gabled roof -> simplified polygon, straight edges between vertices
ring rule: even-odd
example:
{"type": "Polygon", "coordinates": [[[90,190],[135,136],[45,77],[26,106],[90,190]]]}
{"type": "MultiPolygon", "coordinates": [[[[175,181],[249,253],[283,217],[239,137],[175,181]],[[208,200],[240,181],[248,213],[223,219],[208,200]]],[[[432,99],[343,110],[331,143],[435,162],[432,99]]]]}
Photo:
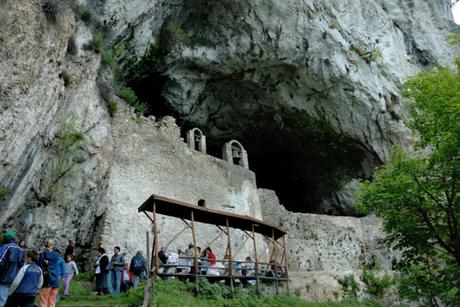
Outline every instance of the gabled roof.
{"type": "Polygon", "coordinates": [[[279,239],[288,233],[285,230],[250,216],[241,215],[229,212],[213,209],[200,207],[194,204],[171,199],[153,194],[138,208],[139,212],[145,211],[149,212],[153,212],[153,204],[155,204],[156,213],[179,218],[187,220],[191,220],[191,213],[193,212],[195,221],[197,222],[221,226],[226,226],[226,222],[228,219],[229,227],[248,231],[252,231],[252,225],[254,225],[254,231],[271,238],[273,230],[275,239],[279,239]]]}

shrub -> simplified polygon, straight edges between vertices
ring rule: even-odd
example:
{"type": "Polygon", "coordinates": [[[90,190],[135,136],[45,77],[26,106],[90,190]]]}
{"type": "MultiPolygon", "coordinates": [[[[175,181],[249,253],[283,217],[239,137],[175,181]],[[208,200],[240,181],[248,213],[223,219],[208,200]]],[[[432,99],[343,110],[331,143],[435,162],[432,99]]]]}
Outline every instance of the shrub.
{"type": "Polygon", "coordinates": [[[106,102],[108,112],[110,116],[110,117],[114,117],[114,116],[118,110],[118,106],[117,102],[113,101],[108,101],[110,102],[106,102]]]}
{"type": "Polygon", "coordinates": [[[368,293],[378,299],[382,299],[384,296],[387,290],[393,285],[394,285],[394,280],[390,276],[386,275],[380,278],[375,276],[372,272],[368,270],[364,270],[363,273],[363,282],[366,284],[368,293]]]}
{"type": "Polygon", "coordinates": [[[105,35],[101,33],[97,33],[97,34],[93,36],[92,40],[88,44],[84,46],[86,48],[85,49],[94,51],[97,53],[101,53],[99,52],[103,51],[106,46],[106,39],[105,35]]]}
{"type": "Polygon", "coordinates": [[[348,275],[343,278],[338,280],[339,284],[340,284],[347,297],[352,298],[356,298],[358,293],[359,287],[353,275],[348,275]]]}
{"type": "Polygon", "coordinates": [[[127,86],[119,86],[116,90],[116,94],[127,102],[132,105],[136,103],[138,100],[138,98],[136,94],[133,89],[127,86]]]}
{"type": "Polygon", "coordinates": [[[137,113],[138,112],[144,114],[148,112],[149,110],[149,106],[145,103],[139,100],[136,94],[133,89],[127,86],[121,86],[117,88],[116,93],[119,97],[123,98],[126,101],[132,106],[133,106],[137,113]]]}
{"type": "Polygon", "coordinates": [[[9,197],[11,193],[11,189],[9,187],[5,186],[0,186],[0,201],[4,201],[5,200],[9,197]]]}

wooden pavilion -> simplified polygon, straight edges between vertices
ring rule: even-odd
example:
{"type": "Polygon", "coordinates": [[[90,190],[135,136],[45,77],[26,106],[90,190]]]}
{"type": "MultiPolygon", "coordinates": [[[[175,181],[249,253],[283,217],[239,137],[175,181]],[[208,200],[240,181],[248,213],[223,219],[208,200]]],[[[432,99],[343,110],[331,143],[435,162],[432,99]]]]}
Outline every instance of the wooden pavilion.
{"type": "MultiPolygon", "coordinates": [[[[153,241],[151,265],[152,285],[156,276],[172,276],[191,279],[195,280],[198,289],[198,278],[204,278],[218,280],[224,280],[230,285],[233,293],[235,280],[243,281],[254,280],[257,288],[257,292],[260,296],[259,284],[263,281],[269,281],[274,282],[277,294],[279,290],[279,282],[285,282],[286,290],[289,291],[288,270],[288,261],[286,237],[286,231],[280,228],[253,217],[203,207],[193,204],[171,199],[153,194],[138,208],[138,212],[143,212],[153,224],[153,241]],[[168,265],[161,265],[159,261],[157,214],[179,218],[186,224],[185,229],[191,229],[193,248],[193,256],[191,260],[191,271],[186,274],[172,272],[165,273],[163,268],[160,273],[160,267],[168,267],[168,265]],[[218,235],[213,241],[225,233],[227,240],[226,256],[224,260],[214,260],[226,264],[227,269],[218,276],[201,275],[198,266],[200,257],[197,252],[195,223],[202,223],[214,225],[218,228],[218,235]],[[238,271],[233,270],[235,261],[232,252],[230,228],[238,229],[245,233],[253,242],[254,263],[255,275],[245,276],[238,271]],[[256,240],[256,234],[262,235],[269,244],[269,262],[259,262],[256,240]],[[269,270],[273,273],[270,277],[265,273],[269,270]],[[263,270],[264,266],[267,270],[263,270]]],[[[183,230],[174,237],[176,238],[183,230]]],[[[238,261],[239,264],[245,261],[238,261]]]]}

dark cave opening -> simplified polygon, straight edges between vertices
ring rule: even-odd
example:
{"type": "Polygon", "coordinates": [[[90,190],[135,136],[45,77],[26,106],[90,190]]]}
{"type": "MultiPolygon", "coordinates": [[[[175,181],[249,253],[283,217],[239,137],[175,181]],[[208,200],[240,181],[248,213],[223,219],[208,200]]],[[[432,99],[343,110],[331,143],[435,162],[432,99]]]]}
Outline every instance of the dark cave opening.
{"type": "MultiPolygon", "coordinates": [[[[151,108],[150,114],[159,117],[167,115],[175,117],[184,137],[186,131],[194,127],[200,128],[206,136],[208,154],[222,159],[222,145],[233,138],[240,141],[248,152],[249,167],[256,175],[258,187],[275,190],[282,204],[290,211],[309,213],[326,213],[321,206],[322,201],[330,197],[352,178],[366,178],[368,171],[363,170],[363,165],[376,165],[372,155],[362,145],[345,135],[336,132],[325,118],[312,117],[305,112],[297,109],[284,107],[259,109],[251,112],[242,110],[238,101],[247,101],[244,92],[259,97],[261,93],[246,90],[230,95],[230,88],[245,88],[240,84],[236,87],[226,82],[224,87],[213,84],[208,86],[208,90],[212,88],[212,93],[221,93],[213,99],[209,110],[209,102],[203,102],[206,112],[201,111],[197,113],[207,118],[197,117],[193,114],[180,114],[162,95],[166,83],[171,82],[168,77],[158,74],[153,74],[132,85],[140,99],[148,102],[151,108]],[[214,105],[218,100],[221,105],[214,105]]],[[[332,214],[347,214],[342,212],[332,214]]]]}
{"type": "MultiPolygon", "coordinates": [[[[366,178],[366,173],[363,169],[363,160],[368,159],[370,155],[362,146],[346,136],[336,133],[325,119],[315,119],[300,111],[286,110],[279,110],[274,112],[259,113],[256,118],[245,119],[245,129],[235,130],[230,134],[223,137],[209,135],[209,127],[204,126],[200,127],[207,136],[208,146],[208,153],[217,157],[221,157],[221,146],[230,139],[236,139],[240,141],[248,152],[249,164],[250,169],[255,172],[258,187],[275,190],[282,204],[290,211],[309,213],[326,213],[320,207],[321,201],[340,189],[342,185],[352,178],[366,178]],[[282,128],[273,119],[275,115],[283,122],[282,128]]],[[[183,126],[185,130],[192,127],[194,123],[186,122],[183,126]]]]}

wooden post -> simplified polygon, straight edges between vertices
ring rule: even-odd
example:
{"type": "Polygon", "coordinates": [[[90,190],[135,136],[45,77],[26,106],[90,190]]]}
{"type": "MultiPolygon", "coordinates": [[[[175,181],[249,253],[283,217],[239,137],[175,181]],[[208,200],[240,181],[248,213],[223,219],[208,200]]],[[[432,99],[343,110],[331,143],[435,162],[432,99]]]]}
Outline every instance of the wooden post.
{"type": "Polygon", "coordinates": [[[158,248],[158,231],[156,215],[156,205],[154,201],[153,207],[153,211],[154,229],[154,263],[155,267],[154,276],[155,277],[158,275],[159,271],[159,267],[158,248]]]}
{"type": "Polygon", "coordinates": [[[226,232],[228,240],[228,248],[229,264],[229,268],[230,284],[232,296],[233,298],[234,292],[233,273],[233,266],[232,253],[231,244],[230,231],[228,219],[227,217],[226,222],[226,228],[227,232],[226,232]]]}
{"type": "Polygon", "coordinates": [[[150,272],[150,244],[149,231],[146,231],[146,256],[147,262],[148,268],[147,266],[147,271],[150,272]]]}
{"type": "Polygon", "coordinates": [[[256,284],[257,294],[259,298],[261,297],[259,281],[259,266],[257,252],[256,244],[256,240],[254,228],[254,224],[252,224],[252,236],[254,249],[255,263],[256,284]]]}
{"type": "Polygon", "coordinates": [[[279,294],[279,285],[278,280],[279,276],[278,269],[277,260],[276,247],[276,243],[274,233],[274,229],[272,229],[272,233],[273,251],[273,259],[274,267],[275,273],[274,271],[275,282],[276,294],[279,294]]]}
{"type": "Polygon", "coordinates": [[[195,276],[196,292],[198,295],[199,290],[198,281],[198,259],[196,241],[195,230],[194,217],[194,213],[192,210],[191,215],[191,223],[192,237],[194,249],[194,260],[195,276]]]}
{"type": "Polygon", "coordinates": [[[289,283],[288,266],[288,259],[287,248],[288,248],[286,239],[286,235],[284,236],[283,237],[284,253],[285,269],[286,287],[287,292],[289,293],[289,283]]]}

